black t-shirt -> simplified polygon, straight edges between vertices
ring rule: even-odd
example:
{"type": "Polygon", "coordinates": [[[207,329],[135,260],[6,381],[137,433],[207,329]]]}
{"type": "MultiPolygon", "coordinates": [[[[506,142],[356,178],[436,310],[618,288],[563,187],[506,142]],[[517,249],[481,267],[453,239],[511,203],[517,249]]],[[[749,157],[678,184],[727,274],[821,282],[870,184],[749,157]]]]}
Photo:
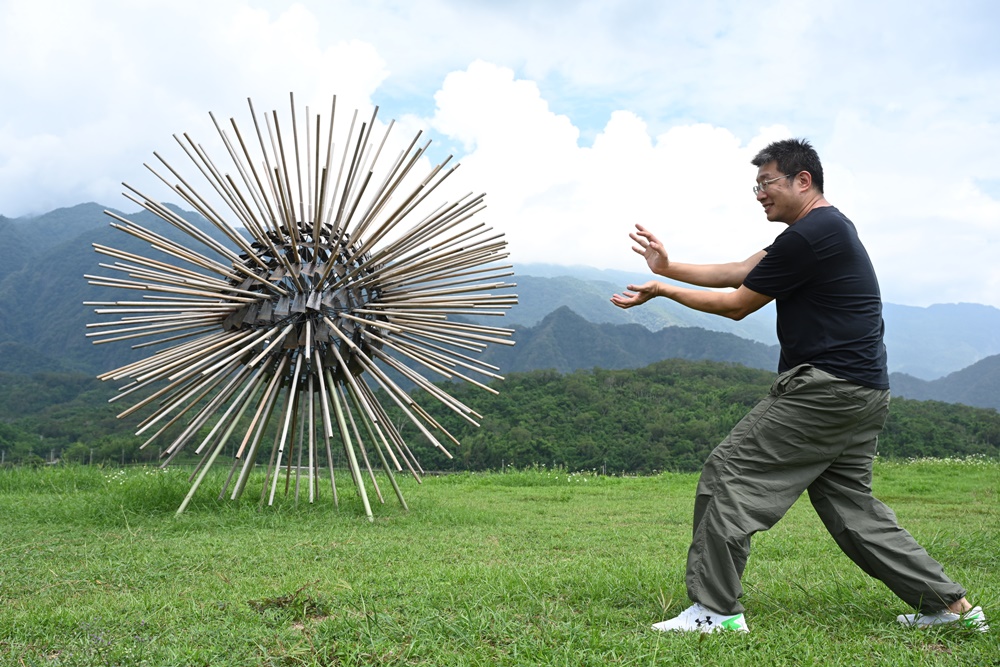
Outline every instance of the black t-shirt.
{"type": "Polygon", "coordinates": [[[766,250],[767,254],[746,277],[743,283],[747,288],[776,299],[777,333],[781,348],[779,372],[807,363],[841,378],[861,385],[879,389],[888,389],[889,385],[880,292],[873,266],[852,222],[833,206],[816,208],[782,232],[766,250]]]}

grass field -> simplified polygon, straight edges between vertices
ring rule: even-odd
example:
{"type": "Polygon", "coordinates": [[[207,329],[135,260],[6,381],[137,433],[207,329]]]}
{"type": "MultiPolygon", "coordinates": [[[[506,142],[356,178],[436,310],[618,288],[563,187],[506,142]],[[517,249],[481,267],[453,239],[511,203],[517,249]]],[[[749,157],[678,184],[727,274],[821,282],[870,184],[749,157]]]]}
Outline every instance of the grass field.
{"type": "Polygon", "coordinates": [[[894,617],[909,610],[879,583],[865,576],[837,549],[804,497],[772,531],[757,536],[744,580],[751,634],[662,634],[648,626],[685,608],[684,567],[696,475],[668,474],[634,479],[543,470],[427,477],[420,486],[411,478],[399,478],[411,511],[404,511],[392,496],[375,508],[375,522],[369,524],[353,491],[343,484],[340,510],[333,507],[328,493],[314,506],[290,501],[259,511],[256,502],[216,503],[217,480],[207,482],[183,516],[173,516],[188,488],[184,471],[118,470],[81,467],[0,470],[0,665],[533,665],[1000,665],[1000,463],[980,461],[877,463],[875,492],[895,509],[900,520],[992,616],[993,630],[983,634],[954,628],[921,632],[899,627],[894,617]]]}

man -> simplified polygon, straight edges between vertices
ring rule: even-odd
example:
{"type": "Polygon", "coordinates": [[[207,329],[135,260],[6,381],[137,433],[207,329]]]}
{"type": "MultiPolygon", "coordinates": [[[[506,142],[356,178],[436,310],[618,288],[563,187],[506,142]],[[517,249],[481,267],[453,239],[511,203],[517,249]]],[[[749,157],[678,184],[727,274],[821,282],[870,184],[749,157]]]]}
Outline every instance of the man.
{"type": "Polygon", "coordinates": [[[892,511],[871,494],[872,465],[878,437],[888,413],[889,389],[880,294],[874,270],[852,222],[824,199],[822,166],[814,148],[805,140],[782,140],[765,147],[751,162],[758,170],[754,192],[768,219],[788,225],[768,247],[743,261],[719,264],[688,264],[671,261],[662,243],[640,224],[630,236],[653,273],[698,287],[734,288],[728,291],[701,290],[651,280],[610,298],[620,308],[632,308],[660,295],[690,308],[739,320],[775,299],[780,353],[779,374],[769,393],[712,452],[703,469],[696,493],[693,538],[688,554],[686,584],[693,605],[675,618],[653,625],[658,631],[748,630],[740,600],[743,592],[740,582],[749,554],[751,536],[774,525],[804,491],[838,545],[863,571],[880,580],[918,612],[897,618],[904,625],[923,627],[953,622],[986,631],[984,611],[966,601],[966,591],[946,576],[940,565],[898,524],[892,511]]]}

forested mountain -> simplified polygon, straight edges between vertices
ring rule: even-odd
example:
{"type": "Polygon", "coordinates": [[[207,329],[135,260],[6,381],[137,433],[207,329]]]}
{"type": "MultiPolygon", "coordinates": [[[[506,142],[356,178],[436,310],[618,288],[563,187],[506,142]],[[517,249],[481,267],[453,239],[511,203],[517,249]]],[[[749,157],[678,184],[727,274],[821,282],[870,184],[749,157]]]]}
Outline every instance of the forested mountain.
{"type": "MultiPolygon", "coordinates": [[[[773,305],[768,306],[740,322],[691,310],[667,299],[655,299],[638,308],[623,310],[610,303],[610,296],[625,289],[629,281],[619,283],[603,280],[585,279],[572,275],[543,277],[532,275],[532,265],[515,266],[515,276],[510,279],[517,283],[518,304],[505,318],[505,324],[535,326],[556,309],[566,307],[592,323],[617,325],[632,324],[639,325],[651,331],[657,331],[666,327],[691,327],[731,334],[768,345],[777,345],[773,305]]],[[[652,277],[647,275],[642,282],[652,277]]]]}
{"type": "MultiPolygon", "coordinates": [[[[515,265],[520,303],[509,315],[509,322],[532,326],[557,307],[566,306],[592,322],[621,324],[627,322],[638,323],[654,331],[666,326],[686,326],[726,332],[771,345],[777,344],[773,304],[739,322],[691,311],[667,299],[656,299],[638,308],[622,311],[608,302],[610,295],[622,291],[629,283],[642,283],[654,277],[650,274],[537,264],[515,265]]],[[[1000,309],[980,304],[939,304],[926,307],[915,307],[888,303],[883,306],[890,371],[926,380],[932,380],[967,367],[984,358],[1000,353],[1000,309]]]]}
{"type": "MultiPolygon", "coordinates": [[[[484,416],[478,429],[421,391],[413,392],[414,399],[462,443],[449,446],[453,460],[435,451],[389,401],[383,401],[425,470],[471,470],[498,469],[502,466],[561,465],[571,470],[602,469],[610,473],[698,469],[708,452],[768,390],[775,373],[735,364],[674,359],[628,370],[587,369],[564,374],[550,369],[508,374],[505,380],[491,383],[499,392],[497,396],[465,382],[447,387],[449,393],[484,416]]],[[[30,463],[53,459],[81,463],[155,461],[162,443],[158,441],[139,451],[143,438],[131,435],[144,415],[137,414],[120,421],[114,416],[126,406],[107,402],[115,388],[83,375],[51,374],[20,376],[0,373],[0,459],[7,463],[30,463]]],[[[879,450],[883,457],[962,456],[977,454],[994,457],[1000,454],[1000,412],[961,405],[894,398],[879,450]]],[[[334,465],[343,465],[343,453],[336,451],[334,465]]],[[[225,452],[229,458],[239,438],[225,452]]],[[[261,452],[265,464],[269,453],[261,452]]]]}
{"type": "MultiPolygon", "coordinates": [[[[609,369],[640,368],[664,359],[707,360],[735,363],[776,373],[779,348],[747,340],[731,334],[691,327],[666,327],[654,332],[636,324],[601,325],[588,321],[565,307],[560,307],[532,327],[516,327],[515,347],[493,346],[481,358],[501,368],[502,372],[524,372],[542,369],[552,369],[563,373],[596,368],[609,369]]],[[[894,373],[890,376],[893,396],[918,400],[931,400],[1000,410],[1000,355],[994,355],[938,380],[925,381],[906,374],[894,373]]]]}
{"type": "MultiPolygon", "coordinates": [[[[692,470],[769,386],[777,364],[777,349],[773,343],[773,313],[765,311],[739,323],[695,313],[663,299],[625,312],[609,304],[609,295],[649,276],[566,267],[515,268],[519,304],[503,318],[488,318],[488,324],[513,327],[516,346],[491,345],[482,357],[508,379],[497,384],[498,397],[462,382],[447,390],[485,416],[477,430],[435,401],[422,401],[426,408],[463,442],[452,461],[424,448],[421,436],[406,433],[427,469],[485,469],[502,465],[559,464],[575,469],[603,467],[610,471],[692,470]],[[551,270],[559,275],[533,275],[551,270]]],[[[147,255],[148,244],[109,227],[112,220],[94,203],[29,218],[0,219],[0,422],[0,460],[10,463],[58,458],[82,462],[156,460],[156,444],[140,452],[136,418],[115,419],[125,406],[108,402],[117,388],[93,377],[147,353],[130,350],[127,343],[93,346],[85,335],[88,323],[100,319],[82,302],[122,300],[121,291],[88,286],[83,274],[118,275],[98,263],[114,261],[94,252],[93,242],[147,255]]],[[[996,411],[940,402],[952,401],[1000,409],[1000,310],[970,303],[921,309],[885,306],[891,370],[914,368],[910,374],[893,373],[894,407],[879,450],[885,456],[998,455],[1000,416],[996,411]]],[[[147,212],[128,217],[173,239],[183,235],[147,212]]]]}
{"type": "Polygon", "coordinates": [[[1000,410],[1000,355],[993,355],[966,368],[933,381],[926,381],[904,374],[892,374],[891,379],[894,394],[918,400],[932,400],[963,404],[1000,410]]]}
{"type": "MultiPolygon", "coordinates": [[[[503,465],[557,464],[573,469],[605,469],[615,471],[697,470],[709,452],[759,399],[764,396],[774,379],[773,373],[742,366],[705,361],[665,360],[637,370],[590,370],[563,375],[549,370],[515,374],[498,386],[500,395],[490,395],[469,384],[454,388],[454,395],[484,415],[480,428],[473,427],[441,406],[427,401],[431,413],[463,443],[452,450],[454,461],[434,452],[415,436],[416,429],[408,426],[405,432],[424,466],[430,469],[496,469],[503,465]]],[[[1000,414],[993,410],[933,402],[920,402],[897,398],[892,401],[889,418],[879,441],[879,456],[894,458],[934,456],[1000,455],[1000,414]]]]}
{"type": "Polygon", "coordinates": [[[498,366],[505,372],[520,372],[538,369],[553,369],[563,373],[590,368],[617,369],[642,367],[666,358],[731,362],[759,369],[776,369],[778,360],[778,348],[725,333],[692,327],[666,327],[654,332],[638,324],[594,324],[564,306],[549,314],[533,327],[518,327],[514,338],[516,346],[492,346],[482,356],[483,360],[498,366]]]}
{"type": "MultiPolygon", "coordinates": [[[[97,374],[141,357],[146,353],[133,352],[126,343],[94,345],[86,335],[88,323],[104,319],[94,314],[94,308],[82,305],[86,301],[111,301],[130,297],[124,290],[90,286],[84,278],[85,274],[124,277],[122,273],[100,267],[100,263],[113,263],[114,259],[98,254],[93,247],[94,243],[136,253],[150,254],[149,244],[112,228],[113,219],[104,214],[104,208],[91,203],[54,211],[38,217],[0,220],[0,232],[5,240],[0,250],[0,370],[24,373],[51,371],[75,371],[97,374]]],[[[147,211],[127,216],[171,239],[187,239],[184,235],[147,211]]],[[[198,247],[203,254],[212,255],[211,251],[198,247]]]]}
{"type": "MultiPolygon", "coordinates": [[[[650,278],[647,274],[534,264],[514,266],[519,303],[502,318],[484,318],[489,324],[516,328],[516,347],[492,346],[486,353],[487,360],[501,367],[501,373],[550,368],[565,372],[583,368],[635,368],[670,357],[732,361],[772,371],[776,366],[773,308],[765,309],[740,322],[697,313],[662,298],[627,312],[610,305],[609,296],[630,284],[650,278]]],[[[142,356],[123,342],[94,346],[86,336],[86,325],[99,319],[83,302],[123,299],[122,291],[88,286],[83,274],[117,275],[98,264],[112,260],[93,252],[93,242],[136,252],[149,253],[148,244],[109,227],[112,221],[98,204],[84,204],[39,216],[14,219],[0,217],[0,329],[0,370],[13,373],[80,372],[95,375],[142,356]]],[[[951,304],[919,308],[886,304],[887,343],[895,395],[1000,407],[999,370],[987,358],[1000,353],[1000,309],[974,304],[951,304]]],[[[148,212],[127,216],[173,239],[183,236],[148,212]]],[[[182,213],[187,219],[198,221],[196,214],[182,213]]]]}
{"type": "Polygon", "coordinates": [[[968,367],[986,358],[1000,353],[1000,309],[978,304],[961,303],[957,304],[938,304],[923,308],[885,303],[886,343],[889,354],[891,372],[905,373],[924,380],[933,380],[968,367]]]}
{"type": "Polygon", "coordinates": [[[540,264],[516,264],[514,268],[519,304],[505,318],[509,323],[532,327],[556,309],[564,306],[591,322],[601,324],[638,324],[653,331],[670,326],[695,327],[728,333],[769,345],[777,344],[774,320],[774,306],[770,305],[739,322],[691,310],[667,299],[655,299],[638,308],[623,310],[610,303],[611,294],[622,292],[629,284],[640,284],[654,278],[653,274],[638,272],[634,273],[575,266],[560,266],[540,264]]]}

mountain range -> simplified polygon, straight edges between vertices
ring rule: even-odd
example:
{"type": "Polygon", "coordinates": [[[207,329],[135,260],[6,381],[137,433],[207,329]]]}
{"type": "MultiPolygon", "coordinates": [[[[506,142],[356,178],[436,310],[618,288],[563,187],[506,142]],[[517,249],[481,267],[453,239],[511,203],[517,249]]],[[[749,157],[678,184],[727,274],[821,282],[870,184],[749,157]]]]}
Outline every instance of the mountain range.
{"type": "MultiPolygon", "coordinates": [[[[609,297],[629,285],[649,280],[649,274],[529,263],[513,268],[519,304],[501,318],[484,318],[489,324],[514,327],[516,346],[490,346],[483,358],[506,372],[550,368],[563,372],[596,367],[611,369],[641,367],[665,358],[710,359],[775,370],[777,358],[773,305],[737,322],[692,311],[662,298],[626,312],[611,305],[609,297]]],[[[16,373],[51,371],[99,374],[144,355],[124,343],[94,346],[85,335],[87,323],[99,319],[82,302],[121,300],[121,291],[87,285],[84,274],[115,275],[98,264],[109,260],[94,252],[93,242],[147,255],[148,244],[111,228],[103,207],[90,203],[35,216],[0,220],[0,370],[16,373]]],[[[925,400],[939,400],[1000,409],[1000,309],[978,304],[941,304],[924,308],[885,303],[886,340],[894,395],[925,400]]],[[[125,216],[174,239],[183,236],[146,211],[125,216]]],[[[194,222],[198,216],[175,209],[194,222]]]]}
{"type": "MultiPolygon", "coordinates": [[[[514,266],[520,304],[507,316],[509,322],[531,327],[559,306],[567,306],[591,322],[615,324],[636,323],[654,331],[669,326],[690,326],[730,333],[769,345],[777,345],[773,303],[738,322],[693,311],[667,299],[656,299],[636,308],[623,311],[609,303],[610,294],[622,291],[629,284],[641,283],[653,278],[652,274],[537,264],[514,266]]],[[[883,314],[886,327],[885,337],[891,371],[930,381],[967,367],[987,357],[1000,353],[1000,309],[982,304],[938,304],[927,307],[919,307],[884,303],[883,314]]]]}

